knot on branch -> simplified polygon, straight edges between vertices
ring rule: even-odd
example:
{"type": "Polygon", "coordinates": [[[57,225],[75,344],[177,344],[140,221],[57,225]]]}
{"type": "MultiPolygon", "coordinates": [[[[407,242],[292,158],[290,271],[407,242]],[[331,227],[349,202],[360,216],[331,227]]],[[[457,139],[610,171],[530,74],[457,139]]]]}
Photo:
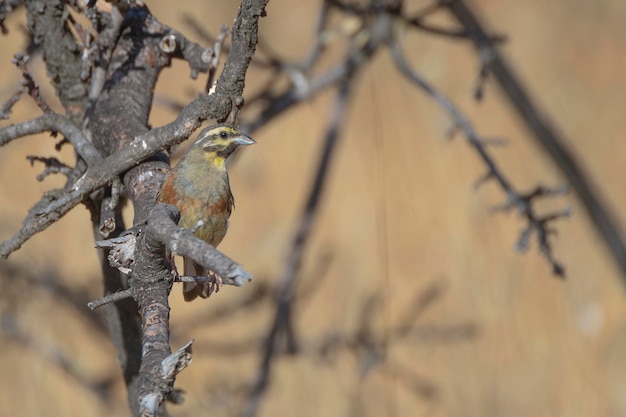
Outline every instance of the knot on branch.
{"type": "Polygon", "coordinates": [[[173,54],[178,48],[178,43],[174,34],[170,33],[162,37],[159,43],[159,46],[162,51],[167,54],[173,54]]]}
{"type": "Polygon", "coordinates": [[[95,247],[109,249],[108,260],[110,265],[125,274],[130,274],[134,261],[134,253],[138,235],[142,233],[140,228],[133,228],[114,238],[95,242],[95,247]]]}

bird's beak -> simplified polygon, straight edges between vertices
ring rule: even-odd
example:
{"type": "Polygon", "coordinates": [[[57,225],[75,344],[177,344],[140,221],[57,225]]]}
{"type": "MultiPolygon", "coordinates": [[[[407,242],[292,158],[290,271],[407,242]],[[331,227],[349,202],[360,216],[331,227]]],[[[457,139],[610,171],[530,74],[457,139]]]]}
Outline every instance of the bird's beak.
{"type": "Polygon", "coordinates": [[[239,145],[245,146],[255,144],[256,142],[254,139],[246,135],[241,135],[234,139],[234,142],[239,145]]]}

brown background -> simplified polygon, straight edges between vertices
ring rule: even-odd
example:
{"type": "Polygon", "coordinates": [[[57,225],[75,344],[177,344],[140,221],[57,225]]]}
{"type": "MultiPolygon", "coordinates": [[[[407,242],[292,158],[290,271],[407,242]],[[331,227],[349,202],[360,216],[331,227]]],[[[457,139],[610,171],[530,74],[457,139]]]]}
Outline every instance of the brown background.
{"type": "MultiPolygon", "coordinates": [[[[311,353],[278,360],[261,416],[300,416],[619,416],[626,415],[626,301],[618,272],[573,194],[545,205],[545,211],[571,205],[575,216],[559,223],[554,248],[569,272],[566,282],[555,279],[534,245],[524,256],[513,249],[524,222],[514,214],[491,214],[489,209],[505,199],[493,184],[475,191],[472,184],[485,170],[462,139],[445,140],[448,121],[434,104],[397,74],[387,53],[381,53],[362,73],[334,162],[316,228],[301,271],[304,284],[318,288],[297,309],[298,336],[306,347],[330,331],[348,333],[356,328],[365,300],[378,293],[380,302],[371,326],[382,336],[403,318],[416,296],[433,285],[439,285],[443,294],[413,321],[423,330],[389,346],[386,360],[363,377],[359,377],[360,358],[343,349],[328,362],[311,353]],[[473,331],[459,337],[446,337],[445,330],[468,324],[473,331]],[[416,393],[415,382],[433,390],[416,393]],[[319,263],[329,263],[321,280],[319,263]]],[[[330,108],[331,95],[324,93],[255,133],[259,144],[245,150],[230,172],[237,205],[222,250],[244,264],[257,280],[242,289],[227,288],[209,301],[185,304],[177,288],[171,295],[173,348],[195,337],[193,365],[181,374],[176,385],[187,392],[184,405],[169,407],[173,416],[235,414],[242,399],[232,391],[255,378],[257,351],[239,355],[215,344],[241,342],[252,347],[271,319],[270,303],[222,320],[211,320],[211,312],[240,300],[256,286],[274,282],[280,274],[293,230],[306,194],[330,108]]],[[[570,0],[538,1],[484,0],[475,2],[489,26],[510,39],[504,50],[536,99],[558,125],[571,148],[622,225],[626,223],[624,174],[626,109],[626,3],[621,0],[586,1],[570,0]]],[[[45,286],[27,285],[25,273],[2,275],[0,309],[29,341],[7,338],[6,324],[0,340],[0,416],[129,416],[114,347],[104,333],[94,330],[87,313],[61,303],[45,286]],[[72,371],[87,381],[114,379],[113,398],[102,400],[49,359],[60,354],[69,357],[72,371]]],[[[470,98],[478,66],[471,46],[405,30],[402,37],[412,64],[462,107],[482,135],[509,139],[509,146],[491,149],[502,169],[522,191],[538,183],[559,184],[564,180],[532,141],[493,84],[488,84],[486,101],[478,105],[470,98]]],[[[56,281],[92,300],[102,293],[87,209],[79,207],[55,225],[29,242],[0,266],[27,272],[44,284],[56,281]]],[[[63,183],[52,177],[40,184],[34,179],[40,167],[30,168],[25,155],[54,155],[54,140],[44,136],[16,141],[0,150],[0,240],[11,236],[41,192],[63,183]]],[[[301,60],[312,41],[319,3],[272,0],[260,29],[261,42],[283,58],[301,60]]],[[[175,9],[169,2],[147,2],[155,16],[187,34],[182,15],[189,12],[215,34],[220,24],[231,24],[238,2],[177,1],[175,9]]],[[[0,37],[0,100],[14,93],[21,75],[9,62],[14,53],[23,49],[24,12],[9,18],[10,36],[0,37]]],[[[188,102],[204,81],[191,82],[185,63],[176,63],[160,80],[156,97],[188,102]]],[[[27,97],[17,104],[11,122],[23,121],[40,113],[27,97]]],[[[54,102],[39,55],[30,63],[47,100],[54,102]]],[[[176,115],[157,101],[151,118],[154,126],[170,122],[176,115]]],[[[260,87],[263,79],[251,73],[247,95],[260,87]]],[[[412,1],[407,8],[417,10],[429,2],[412,1]]],[[[62,155],[71,163],[67,148],[62,155]]]]}

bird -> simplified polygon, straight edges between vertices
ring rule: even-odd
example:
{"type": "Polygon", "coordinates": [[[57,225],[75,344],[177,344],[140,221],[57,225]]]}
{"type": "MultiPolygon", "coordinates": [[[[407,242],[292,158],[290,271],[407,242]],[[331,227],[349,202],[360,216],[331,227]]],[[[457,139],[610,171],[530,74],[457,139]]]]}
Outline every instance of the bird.
{"type": "MultiPolygon", "coordinates": [[[[229,218],[234,206],[234,199],[230,187],[226,162],[239,146],[247,146],[256,143],[254,139],[234,128],[226,125],[213,125],[202,130],[192,145],[176,166],[167,173],[157,197],[157,202],[176,206],[180,213],[179,226],[194,231],[195,236],[215,247],[222,241],[227,231],[229,218]]],[[[184,275],[191,276],[210,277],[205,282],[183,282],[183,296],[186,301],[192,301],[198,297],[207,298],[222,285],[220,277],[190,259],[184,257],[184,275]]]]}

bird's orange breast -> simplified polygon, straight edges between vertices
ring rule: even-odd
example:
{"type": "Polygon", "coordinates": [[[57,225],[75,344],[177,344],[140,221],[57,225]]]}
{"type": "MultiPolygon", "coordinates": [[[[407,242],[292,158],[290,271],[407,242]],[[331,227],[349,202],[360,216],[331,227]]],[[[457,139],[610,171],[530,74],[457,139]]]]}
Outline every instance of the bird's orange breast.
{"type": "Polygon", "coordinates": [[[203,189],[197,189],[197,182],[207,181],[207,178],[198,178],[193,181],[176,181],[176,171],[170,171],[165,180],[159,197],[158,202],[176,206],[180,212],[181,216],[179,226],[190,229],[195,228],[195,236],[216,247],[225,236],[228,225],[228,219],[232,210],[232,195],[228,186],[224,189],[211,182],[202,185],[203,189]]]}

